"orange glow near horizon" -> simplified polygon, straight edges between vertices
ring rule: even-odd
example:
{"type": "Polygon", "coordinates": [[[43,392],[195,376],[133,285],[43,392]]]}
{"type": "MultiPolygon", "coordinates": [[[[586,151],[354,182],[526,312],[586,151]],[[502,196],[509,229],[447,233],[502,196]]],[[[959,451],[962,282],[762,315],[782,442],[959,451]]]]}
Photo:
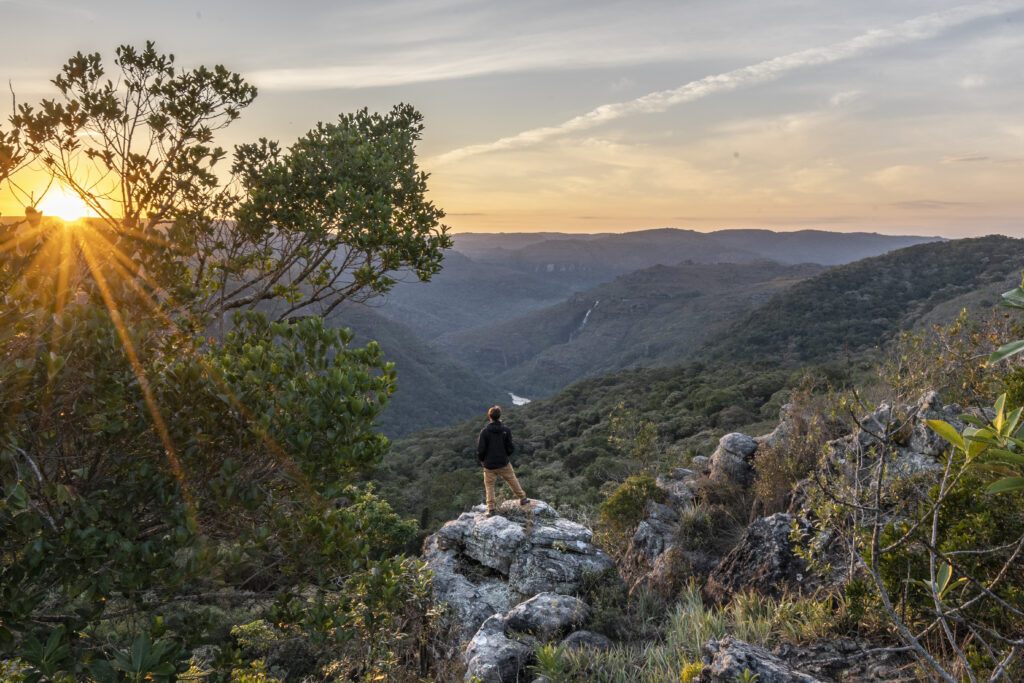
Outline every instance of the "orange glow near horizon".
{"type": "Polygon", "coordinates": [[[93,217],[97,215],[78,195],[68,191],[62,187],[53,187],[38,203],[36,208],[46,216],[56,217],[67,222],[72,222],[85,217],[93,217]]]}

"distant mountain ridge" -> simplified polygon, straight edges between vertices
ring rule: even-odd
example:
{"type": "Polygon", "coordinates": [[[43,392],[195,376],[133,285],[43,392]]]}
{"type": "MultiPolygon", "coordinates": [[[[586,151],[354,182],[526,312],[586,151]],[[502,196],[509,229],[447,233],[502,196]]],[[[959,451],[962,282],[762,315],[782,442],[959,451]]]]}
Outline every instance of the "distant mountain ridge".
{"type": "Polygon", "coordinates": [[[534,270],[540,268],[556,270],[574,267],[578,270],[609,268],[622,273],[653,265],[671,265],[687,260],[699,263],[741,263],[769,259],[788,264],[810,262],[825,265],[837,265],[917,244],[941,240],[943,238],[871,233],[841,233],[819,230],[780,232],[761,229],[736,229],[705,232],[674,228],[663,228],[631,232],[576,235],[561,233],[539,233],[533,238],[527,233],[496,234],[466,233],[454,235],[455,249],[482,262],[498,261],[534,270]]]}
{"type": "Polygon", "coordinates": [[[866,233],[836,233],[814,230],[781,233],[765,230],[724,230],[706,233],[670,228],[623,233],[575,234],[553,232],[533,233],[455,233],[453,249],[448,251],[441,271],[430,283],[400,282],[382,301],[378,313],[408,326],[428,341],[447,334],[505,320],[564,301],[574,293],[584,291],[628,273],[657,265],[674,266],[685,261],[699,264],[722,263],[754,263],[768,259],[785,264],[810,263],[836,265],[920,243],[942,239],[935,237],[895,236],[866,233]]]}

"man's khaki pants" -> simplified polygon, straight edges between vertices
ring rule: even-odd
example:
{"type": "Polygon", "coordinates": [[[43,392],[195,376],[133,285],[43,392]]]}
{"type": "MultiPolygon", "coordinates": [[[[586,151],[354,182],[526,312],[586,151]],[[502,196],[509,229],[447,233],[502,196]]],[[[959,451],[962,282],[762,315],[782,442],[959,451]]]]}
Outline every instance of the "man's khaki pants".
{"type": "Polygon", "coordinates": [[[495,482],[499,475],[508,485],[511,489],[514,495],[520,500],[526,498],[526,495],[519,483],[514,472],[512,465],[509,463],[503,467],[494,469],[483,468],[487,510],[491,511],[495,510],[495,482]]]}

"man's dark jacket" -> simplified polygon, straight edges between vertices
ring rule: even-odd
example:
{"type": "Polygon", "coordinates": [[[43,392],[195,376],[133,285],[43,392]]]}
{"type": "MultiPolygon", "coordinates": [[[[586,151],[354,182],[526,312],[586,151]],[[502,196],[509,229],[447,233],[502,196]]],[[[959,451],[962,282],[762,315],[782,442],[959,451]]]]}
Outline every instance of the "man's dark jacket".
{"type": "Polygon", "coordinates": [[[477,452],[478,459],[485,468],[492,469],[502,468],[510,463],[509,457],[514,451],[514,446],[510,429],[500,422],[491,421],[481,432],[478,439],[477,452]]]}

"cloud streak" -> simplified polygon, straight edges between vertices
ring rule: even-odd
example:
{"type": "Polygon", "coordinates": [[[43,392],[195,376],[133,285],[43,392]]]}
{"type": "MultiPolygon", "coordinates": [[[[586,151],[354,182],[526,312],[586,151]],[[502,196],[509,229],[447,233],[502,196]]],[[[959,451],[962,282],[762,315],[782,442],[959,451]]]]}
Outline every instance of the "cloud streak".
{"type": "Polygon", "coordinates": [[[920,16],[883,29],[875,29],[838,43],[799,51],[726,72],[695,80],[673,89],[657,91],[635,99],[602,105],[558,125],[531,129],[487,143],[461,147],[440,155],[434,159],[434,163],[449,163],[480,154],[532,146],[560,136],[590,129],[627,116],[662,112],[676,105],[705,98],[714,94],[772,81],[796,70],[833,63],[862,55],[874,50],[930,39],[968,22],[1021,9],[1021,2],[994,1],[960,6],[952,9],[920,16]]]}

